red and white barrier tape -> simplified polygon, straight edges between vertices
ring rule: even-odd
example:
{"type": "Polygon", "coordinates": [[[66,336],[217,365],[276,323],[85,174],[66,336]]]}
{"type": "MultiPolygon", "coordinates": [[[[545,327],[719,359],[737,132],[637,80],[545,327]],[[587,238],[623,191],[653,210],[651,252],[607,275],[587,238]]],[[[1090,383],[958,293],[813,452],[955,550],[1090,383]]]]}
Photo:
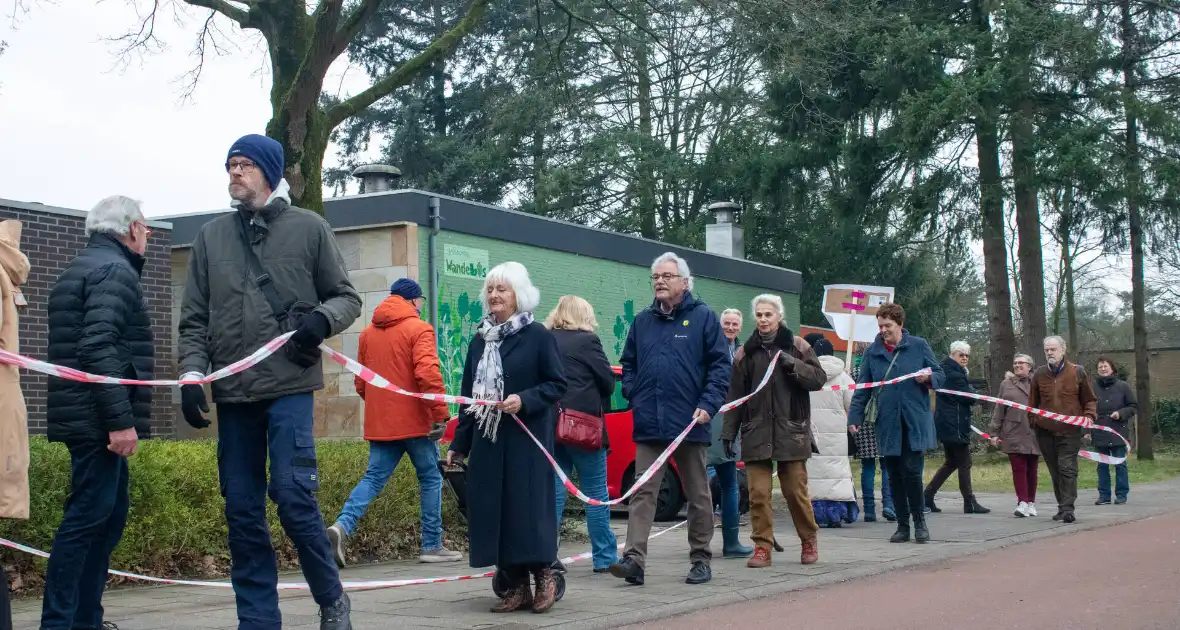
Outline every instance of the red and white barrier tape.
{"type": "MultiPolygon", "coordinates": [[[[1084,429],[1100,430],[1113,434],[1123,441],[1129,452],[1131,448],[1130,443],[1120,434],[1112,428],[1097,424],[1085,416],[1072,416],[1046,411],[1004,399],[985,395],[942,389],[938,389],[937,392],[941,393],[961,396],[1010,407],[1029,412],[1060,422],[1080,427],[1084,429]]],[[[1102,464],[1120,464],[1126,461],[1127,457],[1116,457],[1087,450],[1079,450],[1079,456],[1102,464]]],[[[983,438],[990,440],[993,436],[973,426],[972,430],[983,438]]]]}
{"type": "MultiPolygon", "coordinates": [[[[489,578],[495,575],[495,570],[477,574],[424,578],[406,578],[394,580],[341,581],[342,588],[351,590],[362,589],[371,590],[489,578]]],[[[233,583],[226,581],[209,581],[163,578],[109,569],[108,574],[136,580],[163,584],[231,589],[233,583]]],[[[47,559],[49,554],[41,550],[0,538],[0,547],[5,547],[47,559]]],[[[303,582],[281,582],[277,586],[278,590],[309,590],[308,584],[303,582]]],[[[562,563],[568,565],[590,558],[593,552],[585,552],[577,555],[561,559],[562,563]]],[[[651,538],[656,538],[685,525],[687,520],[654,533],[651,538]]],[[[618,549],[622,549],[624,545],[619,543],[618,549]]]]}

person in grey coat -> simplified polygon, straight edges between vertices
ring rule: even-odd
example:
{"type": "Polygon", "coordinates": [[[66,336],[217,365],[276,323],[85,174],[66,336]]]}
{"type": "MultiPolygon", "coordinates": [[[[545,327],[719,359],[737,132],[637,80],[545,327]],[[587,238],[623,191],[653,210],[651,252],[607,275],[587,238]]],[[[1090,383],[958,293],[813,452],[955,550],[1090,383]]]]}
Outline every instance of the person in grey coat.
{"type": "MultiPolygon", "coordinates": [[[[1125,438],[1129,438],[1130,423],[1137,413],[1137,403],[1135,393],[1127,382],[1116,377],[1114,363],[1106,356],[1100,356],[1097,362],[1097,376],[1094,380],[1094,391],[1097,398],[1097,424],[1112,428],[1125,438]]],[[[1116,457],[1127,457],[1127,448],[1121,439],[1105,431],[1093,430],[1087,435],[1099,453],[1116,457]]],[[[1115,465],[1115,477],[1114,504],[1126,504],[1129,491],[1129,481],[1126,462],[1115,465]]],[[[1098,498],[1095,505],[1111,504],[1111,488],[1110,465],[1098,463],[1098,498]]]]}
{"type": "MultiPolygon", "coordinates": [[[[313,426],[313,392],[324,387],[319,346],[324,339],[344,331],[361,313],[361,301],[351,282],[330,226],[320,215],[291,205],[287,183],[283,178],[283,148],[278,142],[260,135],[248,135],[233,143],[226,160],[230,196],[237,209],[205,224],[193,242],[181,309],[178,344],[181,380],[197,378],[249,355],[270,340],[288,331],[294,334],[279,352],[248,370],[212,383],[213,401],[218,404],[218,459],[221,490],[225,498],[232,580],[241,630],[278,630],[283,627],[277,591],[277,565],[266,517],[267,494],[275,501],[283,528],[293,541],[313,598],[320,608],[320,630],[351,630],[349,597],[343,592],[323,518],[315,494],[319,487],[313,426]]],[[[183,418],[196,429],[211,424],[201,413],[210,411],[201,385],[184,385],[181,389],[183,418]]]]}

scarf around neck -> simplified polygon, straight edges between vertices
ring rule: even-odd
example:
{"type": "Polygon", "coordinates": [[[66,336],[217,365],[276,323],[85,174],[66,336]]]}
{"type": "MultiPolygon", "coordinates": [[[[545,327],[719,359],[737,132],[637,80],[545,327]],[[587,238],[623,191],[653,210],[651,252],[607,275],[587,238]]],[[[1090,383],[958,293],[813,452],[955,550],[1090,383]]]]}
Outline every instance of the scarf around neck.
{"type": "Polygon", "coordinates": [[[761,346],[769,350],[773,348],[779,332],[778,327],[768,333],[764,333],[759,330],[757,332],[761,346]]]}
{"type": "MultiPolygon", "coordinates": [[[[515,314],[502,323],[497,324],[492,314],[487,315],[480,324],[477,334],[485,341],[485,347],[475,371],[471,397],[480,400],[502,400],[504,389],[503,369],[500,348],[503,341],[533,323],[534,319],[532,312],[523,312],[515,314]]],[[[476,418],[478,428],[486,438],[495,443],[502,413],[498,408],[488,405],[472,405],[467,408],[467,412],[476,418]]]]}

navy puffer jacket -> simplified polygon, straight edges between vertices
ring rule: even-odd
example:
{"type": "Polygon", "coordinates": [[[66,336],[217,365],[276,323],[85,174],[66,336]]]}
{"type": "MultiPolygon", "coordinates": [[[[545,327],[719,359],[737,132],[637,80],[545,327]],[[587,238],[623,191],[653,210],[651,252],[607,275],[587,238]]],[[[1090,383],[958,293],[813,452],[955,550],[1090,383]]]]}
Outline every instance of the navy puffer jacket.
{"type": "MultiPolygon", "coordinates": [[[[722,333],[718,317],[704,302],[695,299],[690,292],[686,292],[681,302],[670,314],[662,312],[657,302],[638,314],[631,325],[620,361],[623,372],[623,395],[631,402],[634,420],[633,439],[636,443],[672,441],[691,422],[694,411],[699,407],[713,417],[724,403],[732,370],[726,339],[722,333]]],[[[708,426],[700,424],[688,434],[687,441],[709,444],[712,438],[708,426]]]]}

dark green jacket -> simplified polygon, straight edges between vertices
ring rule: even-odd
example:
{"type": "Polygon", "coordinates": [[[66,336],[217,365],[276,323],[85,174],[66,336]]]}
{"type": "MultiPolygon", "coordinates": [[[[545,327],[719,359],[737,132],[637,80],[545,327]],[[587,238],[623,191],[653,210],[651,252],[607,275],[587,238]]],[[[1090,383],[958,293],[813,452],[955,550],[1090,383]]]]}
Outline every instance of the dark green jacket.
{"type": "MultiPolygon", "coordinates": [[[[191,247],[189,272],[181,307],[178,344],[181,376],[189,372],[211,373],[248,355],[284,331],[272,315],[265,296],[247,272],[245,250],[238,230],[238,212],[251,219],[252,245],[286,306],[298,301],[319,305],[315,309],[327,317],[333,336],[345,330],[361,313],[362,301],[353,287],[330,226],[316,213],[288,205],[289,201],[280,193],[257,213],[240,209],[204,224],[191,247]]],[[[281,350],[257,366],[211,384],[215,403],[253,402],[321,389],[324,384],[321,363],[305,369],[291,362],[281,350]]]]}

